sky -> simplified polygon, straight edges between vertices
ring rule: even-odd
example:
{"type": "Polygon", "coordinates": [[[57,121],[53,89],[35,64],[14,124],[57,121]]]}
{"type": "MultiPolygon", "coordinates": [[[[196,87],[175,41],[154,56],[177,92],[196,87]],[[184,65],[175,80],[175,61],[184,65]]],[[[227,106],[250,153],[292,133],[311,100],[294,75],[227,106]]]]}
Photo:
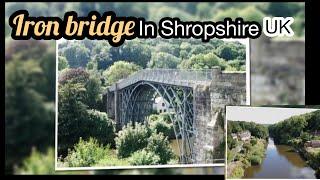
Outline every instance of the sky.
{"type": "Polygon", "coordinates": [[[303,114],[315,111],[320,109],[316,109],[294,108],[285,108],[263,107],[256,107],[234,106],[227,106],[226,109],[226,119],[232,121],[239,121],[254,122],[260,124],[273,124],[284,120],[292,116],[297,115],[303,114]]]}

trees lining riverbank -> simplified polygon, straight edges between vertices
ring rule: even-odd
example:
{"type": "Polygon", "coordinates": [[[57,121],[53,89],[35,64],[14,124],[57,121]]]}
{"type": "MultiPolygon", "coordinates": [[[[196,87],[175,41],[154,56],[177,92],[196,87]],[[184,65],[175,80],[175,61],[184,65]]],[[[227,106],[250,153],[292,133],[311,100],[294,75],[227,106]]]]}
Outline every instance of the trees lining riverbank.
{"type": "Polygon", "coordinates": [[[320,140],[320,136],[316,132],[320,131],[320,110],[317,111],[297,116],[291,117],[283,121],[270,126],[269,129],[270,135],[274,140],[276,144],[282,144],[291,146],[306,160],[308,165],[316,171],[316,177],[320,179],[320,147],[313,146],[308,145],[308,142],[320,140]]]}
{"type": "Polygon", "coordinates": [[[261,164],[265,155],[266,148],[268,135],[268,131],[266,126],[265,126],[250,122],[246,122],[228,121],[228,127],[227,140],[228,144],[227,155],[227,167],[228,165],[227,174],[227,178],[240,178],[244,176],[245,169],[253,165],[257,165],[261,164]],[[241,136],[241,132],[249,132],[251,138],[246,138],[246,141],[244,138],[237,138],[232,135],[238,134],[241,136]]]}

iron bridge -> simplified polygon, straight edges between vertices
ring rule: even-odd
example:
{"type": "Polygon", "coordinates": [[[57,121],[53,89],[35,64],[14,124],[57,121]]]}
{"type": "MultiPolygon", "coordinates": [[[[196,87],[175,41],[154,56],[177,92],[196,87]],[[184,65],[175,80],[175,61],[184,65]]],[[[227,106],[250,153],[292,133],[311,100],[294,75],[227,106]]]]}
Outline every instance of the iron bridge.
{"type": "Polygon", "coordinates": [[[198,130],[195,128],[194,105],[193,107],[194,97],[193,95],[195,86],[199,84],[207,84],[212,81],[214,74],[212,69],[208,70],[188,70],[166,69],[145,69],[134,74],[125,79],[121,80],[108,88],[106,95],[107,99],[107,114],[116,120],[118,130],[127,124],[136,122],[145,123],[148,117],[153,111],[153,104],[156,97],[160,97],[165,99],[166,107],[170,107],[173,111],[172,113],[168,113],[174,128],[175,137],[176,137],[180,154],[180,162],[185,163],[195,163],[195,154],[193,151],[193,142],[198,130]]]}

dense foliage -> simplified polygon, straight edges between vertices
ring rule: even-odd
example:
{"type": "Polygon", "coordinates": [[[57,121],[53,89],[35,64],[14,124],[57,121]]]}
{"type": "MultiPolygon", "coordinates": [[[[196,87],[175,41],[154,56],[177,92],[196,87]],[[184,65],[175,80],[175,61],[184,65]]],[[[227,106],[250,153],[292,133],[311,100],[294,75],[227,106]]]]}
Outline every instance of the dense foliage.
{"type": "Polygon", "coordinates": [[[295,139],[296,140],[300,138],[303,140],[302,144],[308,140],[310,140],[314,137],[310,134],[316,131],[316,130],[320,131],[320,110],[314,112],[296,116],[290,117],[290,118],[273,125],[272,124],[269,128],[270,134],[274,139],[275,143],[282,144],[290,144],[291,140],[295,139]]]}
{"type": "MultiPolygon", "coordinates": [[[[157,133],[163,133],[163,135],[168,137],[170,139],[175,139],[176,137],[174,131],[174,127],[169,116],[169,114],[165,113],[161,113],[163,114],[154,114],[150,115],[148,122],[149,125],[151,129],[155,131],[157,133]]],[[[176,128],[178,128],[177,126],[176,128]]]]}
{"type": "Polygon", "coordinates": [[[106,80],[109,86],[116,82],[127,77],[132,74],[142,69],[140,68],[142,67],[135,65],[135,64],[123,61],[120,61],[116,62],[103,72],[103,76],[106,77],[106,80]]]}
{"type": "Polygon", "coordinates": [[[87,78],[80,78],[83,76],[74,76],[74,78],[70,78],[72,76],[67,76],[68,78],[63,78],[64,80],[62,84],[59,84],[59,90],[58,94],[59,98],[58,105],[58,114],[59,112],[58,121],[58,140],[59,144],[58,151],[59,155],[65,155],[68,149],[73,147],[73,146],[79,139],[81,137],[86,140],[90,137],[93,137],[99,140],[100,143],[114,145],[115,130],[115,126],[113,122],[108,118],[106,113],[88,109],[89,107],[94,105],[97,100],[100,92],[97,88],[101,86],[95,85],[93,80],[87,76],[87,78]]]}
{"type": "Polygon", "coordinates": [[[228,121],[228,134],[235,133],[243,132],[244,131],[248,131],[252,134],[251,135],[261,139],[267,139],[269,136],[268,127],[264,125],[258,124],[253,122],[237,121],[228,121]]]}
{"type": "Polygon", "coordinates": [[[121,79],[125,78],[134,72],[146,67],[151,68],[168,68],[173,69],[177,68],[186,69],[209,69],[215,66],[220,66],[223,70],[236,71],[241,71],[245,70],[245,46],[238,42],[225,42],[221,40],[214,39],[204,45],[201,40],[191,39],[182,40],[178,39],[165,40],[167,39],[156,38],[157,39],[137,39],[130,41],[126,41],[121,47],[113,47],[104,41],[90,41],[86,40],[82,41],[66,41],[59,45],[59,55],[61,67],[60,69],[64,69],[65,64],[72,68],[81,67],[96,71],[96,73],[102,74],[106,79],[106,84],[108,85],[112,84],[121,79]],[[74,46],[80,47],[90,54],[89,59],[87,58],[86,63],[71,66],[79,57],[70,55],[69,52],[74,46]],[[67,63],[63,62],[65,58],[68,62],[67,63]]]}
{"type": "Polygon", "coordinates": [[[55,163],[54,156],[54,150],[53,148],[49,148],[46,153],[42,153],[38,151],[34,148],[32,151],[31,155],[28,158],[24,159],[22,164],[21,167],[15,169],[15,173],[22,174],[29,174],[27,175],[35,174],[40,175],[53,174],[55,173],[55,169],[53,165],[51,165],[55,163]]]}
{"type": "Polygon", "coordinates": [[[142,149],[148,145],[148,138],[149,138],[151,134],[151,130],[147,127],[138,123],[133,126],[129,124],[125,127],[124,126],[120,132],[118,132],[118,138],[117,136],[115,140],[116,142],[117,152],[118,156],[122,158],[126,158],[136,151],[142,149]]]}
{"type": "Polygon", "coordinates": [[[75,144],[74,148],[75,149],[68,152],[68,156],[66,157],[64,161],[66,162],[68,167],[89,167],[95,164],[96,163],[106,155],[106,151],[105,150],[97,141],[97,140],[91,138],[87,141],[83,141],[80,137],[79,143],[75,144]]]}
{"type": "MultiPolygon", "coordinates": [[[[145,151],[154,153],[159,157],[158,164],[167,164],[170,160],[174,158],[174,155],[171,149],[169,144],[168,137],[166,137],[161,133],[156,133],[151,131],[154,131],[147,126],[137,123],[133,125],[129,124],[125,127],[118,133],[118,137],[115,138],[116,144],[117,154],[119,158],[127,158],[133,155],[134,153],[144,149],[145,151]]],[[[155,163],[154,159],[147,158],[151,155],[144,152],[140,152],[135,154],[133,159],[130,160],[132,164],[133,162],[138,163],[144,160],[150,162],[155,163]],[[137,162],[133,161],[134,158],[137,162]]]]}
{"type": "Polygon", "coordinates": [[[148,151],[144,149],[140,150],[139,150],[133,153],[129,160],[129,163],[132,165],[156,165],[160,163],[160,158],[156,153],[152,151],[148,151]]]}
{"type": "Polygon", "coordinates": [[[228,167],[230,164],[230,162],[233,162],[235,167],[233,169],[230,173],[228,177],[229,178],[242,178],[244,175],[244,169],[248,167],[253,165],[257,165],[261,164],[265,155],[266,144],[266,140],[256,138],[252,140],[254,141],[247,142],[243,142],[243,144],[237,144],[237,146],[242,146],[241,151],[237,152],[235,148],[231,149],[229,147],[227,153],[227,157],[228,167]]]}
{"type": "Polygon", "coordinates": [[[265,154],[266,145],[269,135],[267,126],[259,124],[253,122],[239,121],[228,121],[227,136],[227,159],[228,167],[231,163],[235,166],[229,174],[228,178],[242,178],[244,175],[244,169],[248,167],[253,165],[257,165],[261,164],[265,154]],[[249,131],[251,134],[250,140],[244,141],[240,139],[236,138],[235,139],[230,135],[233,133],[237,134],[245,131],[249,131]]]}
{"type": "Polygon", "coordinates": [[[320,152],[319,148],[305,148],[305,142],[312,140],[320,140],[320,136],[312,134],[316,131],[320,131],[320,110],[318,110],[313,112],[291,117],[285,120],[278,123],[274,124],[269,127],[270,134],[273,138],[275,143],[280,144],[285,144],[293,146],[296,150],[300,152],[310,166],[311,167],[316,170],[315,176],[319,177],[320,159],[320,152]]]}
{"type": "Polygon", "coordinates": [[[55,69],[48,71],[44,70],[53,62],[54,64],[54,54],[52,54],[50,48],[44,42],[29,41],[30,45],[24,41],[14,41],[7,49],[6,54],[5,77],[5,160],[6,158],[5,164],[6,172],[13,172],[13,165],[19,165],[22,161],[22,159],[31,153],[32,147],[37,147],[38,150],[42,152],[46,150],[48,146],[52,146],[54,143],[54,105],[53,101],[55,92],[54,89],[54,77],[55,69]]]}

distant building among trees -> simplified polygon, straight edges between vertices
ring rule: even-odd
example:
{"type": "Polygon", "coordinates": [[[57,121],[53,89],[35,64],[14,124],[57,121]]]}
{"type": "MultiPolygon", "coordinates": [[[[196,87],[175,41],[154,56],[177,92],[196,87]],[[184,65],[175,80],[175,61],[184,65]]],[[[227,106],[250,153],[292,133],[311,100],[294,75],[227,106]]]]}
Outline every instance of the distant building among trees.
{"type": "Polygon", "coordinates": [[[310,140],[312,141],[307,141],[305,144],[306,147],[319,148],[320,148],[320,140],[310,140]]]}
{"type": "Polygon", "coordinates": [[[160,113],[173,112],[173,108],[169,106],[169,104],[164,98],[160,97],[156,97],[155,100],[154,104],[153,105],[153,109],[158,113],[160,113]]]}
{"type": "Polygon", "coordinates": [[[231,135],[232,139],[237,139],[242,141],[246,141],[251,139],[251,135],[250,131],[244,131],[242,132],[236,133],[232,133],[231,135]]]}
{"type": "Polygon", "coordinates": [[[238,134],[238,138],[242,141],[245,141],[250,140],[251,136],[251,135],[250,131],[245,131],[243,132],[238,134]]]}

